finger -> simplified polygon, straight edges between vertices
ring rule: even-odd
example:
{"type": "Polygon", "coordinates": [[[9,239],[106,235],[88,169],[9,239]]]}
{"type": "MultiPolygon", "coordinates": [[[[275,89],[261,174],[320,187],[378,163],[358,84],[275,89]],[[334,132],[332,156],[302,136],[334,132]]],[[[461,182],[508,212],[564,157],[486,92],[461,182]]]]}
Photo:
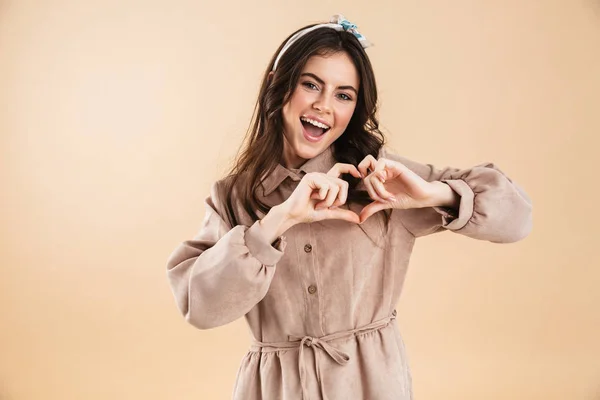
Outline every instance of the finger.
{"type": "Polygon", "coordinates": [[[340,188],[336,202],[333,205],[338,206],[346,203],[347,199],[349,186],[348,182],[345,181],[341,179],[337,179],[337,182],[340,188]]]}
{"type": "Polygon", "coordinates": [[[308,173],[303,179],[307,178],[307,186],[311,192],[307,196],[312,199],[322,200],[326,198],[329,188],[330,184],[323,174],[313,174],[311,173],[309,177],[308,173]]]}
{"type": "MultiPolygon", "coordinates": [[[[337,196],[332,204],[328,204],[328,207],[334,207],[339,206],[346,203],[347,200],[349,184],[342,179],[338,178],[330,178],[331,187],[337,186],[339,189],[337,196]]],[[[316,192],[311,195],[311,199],[316,199],[321,200],[316,192]]],[[[319,203],[322,204],[323,202],[319,203]]]]}
{"type": "Polygon", "coordinates": [[[329,190],[329,185],[326,183],[320,185],[318,193],[319,193],[319,197],[317,197],[321,200],[325,199],[329,190]]]}
{"type": "Polygon", "coordinates": [[[323,219],[339,219],[354,223],[360,223],[360,218],[357,214],[352,211],[344,209],[338,208],[332,209],[326,209],[319,212],[323,214],[323,219]]]}
{"type": "Polygon", "coordinates": [[[315,209],[321,209],[330,207],[333,204],[337,197],[340,190],[339,186],[335,184],[330,184],[328,190],[326,198],[323,201],[316,204],[315,209]]]}
{"type": "Polygon", "coordinates": [[[387,174],[385,170],[386,164],[386,160],[385,158],[381,158],[375,163],[375,167],[373,170],[373,175],[383,180],[384,183],[387,178],[388,178],[387,174]]]}
{"type": "Polygon", "coordinates": [[[385,209],[390,208],[389,204],[382,203],[378,202],[372,202],[366,206],[362,209],[359,217],[360,219],[360,223],[362,223],[371,216],[377,212],[378,212],[385,209]]]}
{"type": "Polygon", "coordinates": [[[379,196],[379,195],[375,190],[373,187],[372,181],[373,179],[372,175],[370,175],[363,181],[369,195],[373,200],[382,202],[386,202],[386,200],[379,196]]]}
{"type": "Polygon", "coordinates": [[[354,165],[345,163],[336,163],[326,174],[335,178],[339,178],[343,173],[348,173],[357,178],[361,178],[360,172],[358,170],[354,165]]]}
{"type": "Polygon", "coordinates": [[[377,161],[373,156],[369,154],[359,163],[358,168],[359,172],[363,175],[363,178],[369,175],[368,169],[375,170],[376,165],[377,161]]]}
{"type": "Polygon", "coordinates": [[[377,161],[374,172],[380,173],[384,181],[392,178],[404,173],[411,173],[412,171],[407,167],[403,164],[397,161],[391,160],[385,158],[381,158],[377,161]]]}
{"type": "Polygon", "coordinates": [[[369,180],[378,196],[379,196],[387,201],[394,201],[395,199],[393,195],[387,191],[387,190],[379,177],[379,173],[374,173],[369,180]]]}

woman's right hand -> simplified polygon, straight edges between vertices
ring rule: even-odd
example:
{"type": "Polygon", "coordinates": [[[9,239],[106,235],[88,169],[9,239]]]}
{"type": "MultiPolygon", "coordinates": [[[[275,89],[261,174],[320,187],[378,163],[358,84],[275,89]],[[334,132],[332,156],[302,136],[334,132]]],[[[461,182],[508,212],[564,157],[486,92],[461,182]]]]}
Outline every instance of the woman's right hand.
{"type": "Polygon", "coordinates": [[[348,183],[339,178],[343,173],[349,173],[355,177],[363,178],[357,168],[351,164],[337,163],[326,174],[317,172],[307,173],[287,200],[281,204],[292,224],[314,222],[329,219],[340,219],[359,224],[361,220],[357,214],[347,209],[335,208],[346,203],[348,194],[348,183]]]}

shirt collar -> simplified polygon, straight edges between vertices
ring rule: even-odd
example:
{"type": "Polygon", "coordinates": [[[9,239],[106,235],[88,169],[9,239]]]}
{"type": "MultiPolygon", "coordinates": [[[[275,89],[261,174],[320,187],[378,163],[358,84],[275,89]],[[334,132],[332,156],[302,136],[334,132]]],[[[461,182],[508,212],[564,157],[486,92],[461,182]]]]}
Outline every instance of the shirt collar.
{"type": "Polygon", "coordinates": [[[295,181],[300,181],[306,173],[317,172],[327,173],[336,163],[333,153],[333,145],[331,145],[319,154],[311,159],[309,159],[297,169],[291,168],[289,169],[278,163],[273,171],[262,183],[265,198],[271,193],[288,177],[295,181]]]}

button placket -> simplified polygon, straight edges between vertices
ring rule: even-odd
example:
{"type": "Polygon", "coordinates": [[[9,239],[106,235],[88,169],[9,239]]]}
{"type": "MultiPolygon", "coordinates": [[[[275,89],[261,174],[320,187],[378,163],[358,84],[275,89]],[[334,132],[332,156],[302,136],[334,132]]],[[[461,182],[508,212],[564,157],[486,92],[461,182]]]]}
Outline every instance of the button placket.
{"type": "MultiPolygon", "coordinates": [[[[308,286],[307,290],[310,295],[311,293],[311,295],[316,293],[317,289],[316,285],[312,284],[308,286]]],[[[304,245],[304,251],[307,253],[311,253],[312,251],[312,245],[308,243],[304,245]]]]}
{"type": "Polygon", "coordinates": [[[307,326],[308,332],[312,335],[320,336],[324,335],[323,329],[321,325],[322,320],[320,296],[318,286],[318,263],[316,259],[316,251],[314,242],[315,238],[312,234],[312,230],[316,227],[312,224],[308,223],[302,225],[302,233],[298,236],[299,242],[299,253],[301,254],[302,288],[305,294],[307,317],[307,326]]]}
{"type": "MultiPolygon", "coordinates": [[[[310,295],[314,294],[317,292],[317,288],[315,284],[312,284],[308,286],[307,290],[310,295]]],[[[305,252],[307,253],[311,253],[312,251],[312,245],[310,244],[305,244],[304,249],[305,252]]]]}

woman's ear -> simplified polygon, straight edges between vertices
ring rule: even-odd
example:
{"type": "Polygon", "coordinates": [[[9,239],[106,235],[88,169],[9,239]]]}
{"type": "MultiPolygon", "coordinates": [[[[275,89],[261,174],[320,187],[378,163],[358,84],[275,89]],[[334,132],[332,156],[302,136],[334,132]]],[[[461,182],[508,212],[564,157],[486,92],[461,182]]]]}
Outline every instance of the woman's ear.
{"type": "Polygon", "coordinates": [[[272,78],[274,75],[274,71],[270,71],[267,78],[267,80],[270,84],[272,78]]]}

